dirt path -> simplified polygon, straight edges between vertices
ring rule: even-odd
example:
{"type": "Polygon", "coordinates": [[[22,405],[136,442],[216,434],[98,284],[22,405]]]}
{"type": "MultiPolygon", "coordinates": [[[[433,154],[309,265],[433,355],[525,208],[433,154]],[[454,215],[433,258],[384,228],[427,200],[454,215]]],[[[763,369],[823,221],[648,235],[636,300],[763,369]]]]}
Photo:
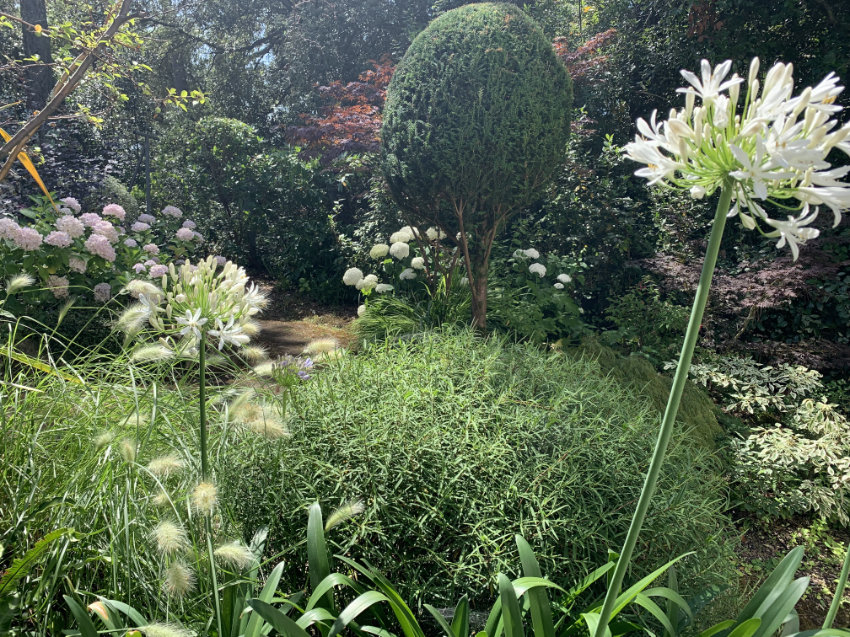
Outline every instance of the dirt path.
{"type": "Polygon", "coordinates": [[[302,354],[309,343],[322,339],[334,339],[340,347],[349,348],[353,339],[350,329],[350,325],[356,315],[355,308],[321,305],[294,295],[277,291],[269,283],[260,282],[261,289],[268,294],[270,301],[269,307],[260,315],[261,332],[256,338],[256,342],[266,348],[272,357],[288,354],[297,355],[302,354]]]}

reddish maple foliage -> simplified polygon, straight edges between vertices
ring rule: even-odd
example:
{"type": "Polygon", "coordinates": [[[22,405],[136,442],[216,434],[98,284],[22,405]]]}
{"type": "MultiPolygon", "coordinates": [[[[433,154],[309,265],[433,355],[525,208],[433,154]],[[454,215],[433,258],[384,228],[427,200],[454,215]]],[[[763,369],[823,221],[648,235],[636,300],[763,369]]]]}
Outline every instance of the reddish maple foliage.
{"type": "MultiPolygon", "coordinates": [[[[362,73],[356,81],[345,83],[338,81],[316,88],[327,102],[320,115],[302,114],[303,125],[290,127],[287,132],[289,141],[304,148],[306,156],[320,156],[325,164],[345,153],[358,153],[377,152],[380,147],[381,114],[386,96],[386,90],[396,66],[387,55],[379,60],[372,62],[373,68],[362,73]]],[[[573,79],[578,82],[588,79],[605,64],[608,58],[600,50],[612,41],[616,34],[616,30],[610,29],[595,35],[575,50],[569,51],[566,38],[557,38],[552,42],[556,52],[566,65],[573,79]]],[[[593,131],[582,129],[585,134],[593,131]]]]}
{"type": "Polygon", "coordinates": [[[329,161],[344,153],[376,152],[380,148],[379,134],[382,120],[381,114],[386,96],[386,90],[396,65],[386,56],[377,61],[372,61],[373,68],[362,73],[357,80],[344,84],[338,80],[327,86],[319,86],[318,91],[328,102],[319,116],[302,114],[303,125],[290,127],[287,134],[291,142],[304,146],[309,154],[322,156],[323,161],[329,161]]]}
{"type": "Polygon", "coordinates": [[[608,56],[601,53],[601,49],[612,42],[618,32],[612,28],[605,31],[598,33],[574,50],[569,50],[567,38],[563,37],[556,38],[553,43],[556,52],[568,68],[571,78],[578,83],[587,78],[600,69],[608,61],[608,56]]]}

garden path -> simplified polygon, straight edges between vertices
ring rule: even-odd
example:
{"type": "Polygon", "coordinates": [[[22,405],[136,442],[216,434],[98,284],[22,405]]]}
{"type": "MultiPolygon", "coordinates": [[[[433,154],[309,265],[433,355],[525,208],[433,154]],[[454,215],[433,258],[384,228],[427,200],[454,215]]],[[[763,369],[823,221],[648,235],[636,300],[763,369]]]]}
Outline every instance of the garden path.
{"type": "Polygon", "coordinates": [[[349,327],[356,314],[355,307],[329,306],[318,304],[298,295],[277,290],[268,282],[259,282],[260,287],[269,297],[270,305],[260,316],[259,322],[261,330],[255,341],[266,348],[272,357],[288,354],[297,355],[303,353],[308,344],[319,339],[334,339],[340,347],[349,347],[353,339],[349,327]]]}

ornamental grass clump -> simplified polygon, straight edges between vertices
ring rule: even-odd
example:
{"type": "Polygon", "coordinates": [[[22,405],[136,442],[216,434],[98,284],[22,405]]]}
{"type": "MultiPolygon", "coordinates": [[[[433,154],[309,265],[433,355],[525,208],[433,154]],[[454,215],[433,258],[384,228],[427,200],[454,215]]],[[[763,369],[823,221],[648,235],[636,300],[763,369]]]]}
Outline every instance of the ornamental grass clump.
{"type": "MultiPolygon", "coordinates": [[[[850,184],[839,180],[850,172],[849,166],[832,169],[826,158],[835,147],[850,155],[850,123],[842,125],[830,117],[843,109],[834,102],[843,89],[832,72],[814,88],[808,87],[793,97],[793,65],[777,63],[767,73],[762,83],[758,78],[759,59],[753,58],[741,103],[744,79],[734,74],[727,79],[733,63],[727,61],[713,68],[707,60],[701,62],[701,77],[683,69],[682,76],[691,85],[677,90],[685,95],[685,106],[681,110],[671,109],[668,119],[658,122],[654,111],[649,121],[637,120],[639,134],[624,150],[629,158],[646,165],[635,173],[650,180],[649,184],[689,191],[692,197],[701,198],[720,191],[704,263],[671,391],[646,479],[601,610],[593,619],[596,637],[605,637],[627,568],[652,497],[674,426],[704,311],[727,217],[737,216],[745,228],[758,230],[764,236],[778,239],[777,247],[789,246],[796,261],[800,245],[818,236],[819,230],[811,226],[823,204],[832,210],[835,227],[841,222],[842,212],[850,207],[850,184]],[[778,209],[787,219],[776,218],[773,209],[778,209]]],[[[830,629],[845,586],[850,559],[848,550],[840,584],[823,628],[830,629]]]]}

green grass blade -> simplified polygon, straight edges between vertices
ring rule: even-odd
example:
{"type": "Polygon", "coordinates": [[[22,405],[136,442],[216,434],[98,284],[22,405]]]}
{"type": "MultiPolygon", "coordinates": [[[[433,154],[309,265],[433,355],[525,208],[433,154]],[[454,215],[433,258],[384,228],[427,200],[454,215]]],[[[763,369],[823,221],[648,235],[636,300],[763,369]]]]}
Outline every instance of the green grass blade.
{"type": "Polygon", "coordinates": [[[278,633],[286,637],[310,637],[308,633],[302,628],[296,624],[296,622],[276,608],[261,600],[257,599],[252,599],[247,603],[253,608],[257,615],[266,621],[278,633]]]}
{"type": "Polygon", "coordinates": [[[450,625],[439,611],[429,604],[424,604],[425,609],[430,613],[444,633],[446,637],[465,637],[469,634],[468,631],[464,633],[460,633],[455,630],[453,625],[450,625]]]}
{"type": "Polygon", "coordinates": [[[296,620],[297,625],[305,629],[314,624],[321,622],[329,622],[328,626],[337,618],[325,608],[314,608],[314,609],[307,611],[296,620]]]}
{"type": "Polygon", "coordinates": [[[791,581],[803,558],[803,547],[796,547],[789,552],[758,590],[738,616],[736,623],[742,623],[748,619],[759,616],[763,608],[772,596],[776,597],[776,591],[785,588],[791,581]]]}
{"type": "MultiPolygon", "coordinates": [[[[532,624],[535,637],[550,637],[554,635],[554,627],[550,602],[544,587],[536,587],[528,590],[528,596],[532,620],[532,624]]],[[[530,545],[520,536],[516,534],[515,539],[518,549],[523,571],[526,577],[542,578],[542,573],[535,555],[530,545]]]]}
{"type": "Polygon", "coordinates": [[[675,633],[675,628],[666,613],[653,601],[643,593],[639,593],[635,598],[635,603],[647,610],[662,626],[666,632],[666,633],[671,635],[675,633]]]}
{"type": "Polygon", "coordinates": [[[50,547],[51,543],[63,536],[73,533],[73,530],[69,528],[62,528],[51,532],[42,538],[28,551],[21,557],[14,560],[8,570],[7,569],[0,580],[0,599],[13,593],[15,584],[29,572],[35,565],[40,558],[50,547]]]}
{"type": "Polygon", "coordinates": [[[82,637],[98,637],[98,632],[87,611],[83,609],[75,599],[67,595],[62,595],[65,601],[77,622],[82,637]]]}
{"type": "MultiPolygon", "coordinates": [[[[284,563],[280,562],[271,572],[258,598],[259,601],[268,604],[274,596],[283,573],[284,563]]],[[[253,613],[248,623],[243,637],[259,637],[260,635],[262,620],[261,616],[253,613]]],[[[249,605],[254,608],[249,602],[249,605]]]]}
{"type": "Polygon", "coordinates": [[[498,585],[500,598],[502,602],[502,613],[505,637],[524,637],[521,614],[518,600],[512,583],[504,574],[498,574],[498,585]]]}
{"type": "Polygon", "coordinates": [[[753,637],[754,635],[759,629],[761,625],[761,619],[754,617],[743,622],[730,632],[727,637],[753,637]]]}
{"type": "MultiPolygon", "coordinates": [[[[307,535],[308,564],[311,587],[314,591],[324,579],[331,573],[329,556],[325,538],[321,507],[317,501],[309,507],[307,535]]],[[[335,612],[334,598],[332,591],[328,591],[324,596],[321,603],[332,612],[335,612]]]]}
{"type": "Polygon", "coordinates": [[[455,609],[451,627],[454,633],[458,637],[466,637],[470,634],[469,623],[469,603],[468,596],[464,595],[458,602],[455,609]]]}
{"type": "Polygon", "coordinates": [[[315,586],[315,587],[304,610],[309,610],[314,608],[327,598],[328,593],[332,594],[333,588],[339,586],[345,586],[353,589],[358,593],[363,593],[363,588],[346,575],[339,573],[331,573],[315,586]]]}
{"type": "Polygon", "coordinates": [[[367,591],[356,598],[338,615],[327,637],[333,637],[338,634],[361,614],[375,604],[390,600],[384,594],[378,591],[367,591]]]}

